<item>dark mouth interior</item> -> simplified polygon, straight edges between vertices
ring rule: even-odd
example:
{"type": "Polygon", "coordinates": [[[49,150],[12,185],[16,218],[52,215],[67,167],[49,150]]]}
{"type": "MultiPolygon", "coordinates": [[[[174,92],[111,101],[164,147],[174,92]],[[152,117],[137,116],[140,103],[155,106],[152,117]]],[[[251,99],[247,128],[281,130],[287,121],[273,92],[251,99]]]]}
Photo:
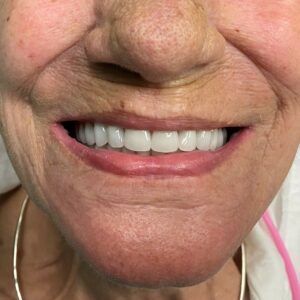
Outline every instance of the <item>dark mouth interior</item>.
{"type": "MultiPolygon", "coordinates": [[[[76,139],[76,126],[80,125],[78,121],[65,121],[61,123],[62,125],[68,133],[70,137],[76,139]]],[[[228,142],[234,134],[242,130],[244,128],[242,127],[226,127],[228,136],[227,137],[227,141],[225,142],[228,142]]]]}
{"type": "Polygon", "coordinates": [[[235,133],[237,133],[243,129],[242,127],[228,127],[226,128],[227,132],[227,141],[225,142],[228,142],[235,133]]]}
{"type": "Polygon", "coordinates": [[[68,133],[70,137],[74,138],[75,140],[76,138],[76,123],[79,123],[75,121],[66,121],[61,123],[62,125],[68,133]]]}

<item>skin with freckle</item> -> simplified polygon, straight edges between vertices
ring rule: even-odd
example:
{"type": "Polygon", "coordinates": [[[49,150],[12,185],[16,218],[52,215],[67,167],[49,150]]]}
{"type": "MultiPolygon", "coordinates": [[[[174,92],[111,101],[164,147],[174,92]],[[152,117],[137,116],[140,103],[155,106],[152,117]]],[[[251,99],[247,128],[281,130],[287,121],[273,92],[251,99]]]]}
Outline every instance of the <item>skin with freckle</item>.
{"type": "MultiPolygon", "coordinates": [[[[300,2],[296,1],[245,0],[242,4],[237,0],[83,0],[52,1],[48,0],[0,0],[0,130],[17,173],[30,197],[54,222],[72,247],[102,276],[130,286],[158,288],[165,287],[185,287],[198,284],[212,278],[233,255],[243,240],[273,199],[289,169],[300,142],[300,2]],[[108,114],[116,119],[121,111],[124,116],[131,115],[168,122],[181,120],[180,126],[186,127],[191,120],[209,120],[235,126],[247,127],[251,132],[222,163],[200,176],[175,177],[120,176],[94,168],[76,157],[51,134],[50,127],[63,118],[108,114]],[[119,71],[113,70],[112,65],[122,67],[119,71]]],[[[87,288],[96,289],[96,284],[87,288]]]]}

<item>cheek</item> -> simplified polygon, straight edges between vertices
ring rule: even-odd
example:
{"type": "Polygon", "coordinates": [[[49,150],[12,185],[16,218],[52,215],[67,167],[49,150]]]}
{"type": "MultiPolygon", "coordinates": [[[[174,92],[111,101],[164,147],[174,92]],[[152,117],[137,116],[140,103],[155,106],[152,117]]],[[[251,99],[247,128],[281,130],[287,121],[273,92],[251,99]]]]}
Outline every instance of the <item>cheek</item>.
{"type": "Polygon", "coordinates": [[[7,10],[7,15],[3,17],[0,26],[0,70],[10,82],[16,82],[24,80],[46,66],[50,61],[77,42],[92,25],[94,22],[93,5],[92,0],[66,0],[62,1],[40,0],[15,0],[7,10]]]}
{"type": "Polygon", "coordinates": [[[261,67],[265,70],[277,80],[295,92],[300,92],[300,17],[299,19],[300,3],[298,0],[291,1],[273,0],[245,0],[247,1],[233,0],[228,1],[222,0],[213,0],[214,9],[215,13],[214,18],[218,28],[227,39],[231,43],[252,60],[256,65],[261,67]]]}

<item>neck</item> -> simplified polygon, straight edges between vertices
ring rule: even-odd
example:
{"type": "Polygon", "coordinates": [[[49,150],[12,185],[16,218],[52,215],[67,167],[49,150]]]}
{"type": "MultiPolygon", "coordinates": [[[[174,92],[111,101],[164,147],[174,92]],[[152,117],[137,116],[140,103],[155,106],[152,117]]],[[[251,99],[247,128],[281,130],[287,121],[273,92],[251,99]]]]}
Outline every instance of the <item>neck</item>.
{"type": "Polygon", "coordinates": [[[82,263],[80,267],[80,272],[83,282],[92,295],[91,299],[104,299],[111,300],[115,299],[138,300],[169,300],[173,299],[188,300],[213,300],[227,300],[238,299],[240,291],[240,272],[236,264],[233,259],[230,259],[215,276],[206,281],[190,287],[171,287],[156,289],[139,288],[122,285],[102,277],[89,268],[86,264],[82,263]]]}

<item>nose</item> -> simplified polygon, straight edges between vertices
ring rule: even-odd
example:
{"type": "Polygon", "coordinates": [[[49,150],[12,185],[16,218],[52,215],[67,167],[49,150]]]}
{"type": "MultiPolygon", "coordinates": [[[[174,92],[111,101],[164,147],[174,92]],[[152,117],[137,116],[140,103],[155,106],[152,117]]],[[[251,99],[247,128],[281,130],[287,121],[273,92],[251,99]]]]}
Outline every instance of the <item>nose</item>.
{"type": "Polygon", "coordinates": [[[131,0],[109,1],[97,0],[95,11],[97,19],[97,25],[87,36],[85,42],[85,49],[89,60],[98,63],[112,63],[137,73],[145,80],[155,83],[162,83],[181,79],[194,73],[202,66],[220,59],[224,53],[224,39],[214,26],[209,24],[207,15],[199,0],[131,0]]]}

